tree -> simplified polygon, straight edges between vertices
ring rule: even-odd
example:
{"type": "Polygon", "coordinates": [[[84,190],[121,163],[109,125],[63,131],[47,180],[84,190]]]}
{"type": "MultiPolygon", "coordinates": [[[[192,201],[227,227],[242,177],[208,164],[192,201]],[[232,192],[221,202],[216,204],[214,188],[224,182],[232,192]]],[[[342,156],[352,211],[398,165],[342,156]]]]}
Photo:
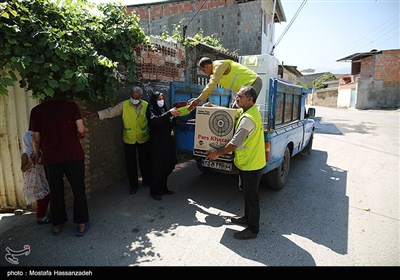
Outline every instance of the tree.
{"type": "Polygon", "coordinates": [[[84,0],[10,0],[4,3],[0,3],[0,61],[0,95],[7,94],[7,87],[13,84],[17,79],[14,73],[18,71],[22,78],[19,83],[21,87],[28,86],[28,90],[32,90],[34,97],[41,99],[54,96],[77,97],[83,100],[99,101],[108,103],[112,102],[119,83],[123,79],[128,83],[134,83],[135,75],[135,62],[134,49],[136,45],[149,42],[148,38],[140,27],[138,17],[134,13],[127,15],[125,7],[114,4],[103,4],[96,6],[84,0]]]}
{"type": "Polygon", "coordinates": [[[333,73],[328,72],[322,75],[322,76],[315,80],[313,84],[313,87],[316,91],[316,89],[320,89],[325,87],[324,82],[338,79],[332,74],[333,73]]]}

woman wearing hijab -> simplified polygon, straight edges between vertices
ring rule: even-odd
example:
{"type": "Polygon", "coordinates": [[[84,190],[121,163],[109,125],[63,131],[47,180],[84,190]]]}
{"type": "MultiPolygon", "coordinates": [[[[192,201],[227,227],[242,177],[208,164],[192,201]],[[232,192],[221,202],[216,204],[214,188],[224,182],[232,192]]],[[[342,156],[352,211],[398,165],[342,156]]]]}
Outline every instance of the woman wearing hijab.
{"type": "Polygon", "coordinates": [[[172,128],[177,116],[180,114],[176,108],[168,110],[164,100],[164,94],[157,91],[150,96],[149,107],[147,111],[147,115],[150,137],[151,158],[152,166],[152,176],[150,190],[151,197],[156,200],[162,200],[161,196],[166,194],[169,195],[175,193],[167,188],[167,183],[168,177],[172,172],[177,162],[176,153],[175,140],[172,134],[172,128]]]}

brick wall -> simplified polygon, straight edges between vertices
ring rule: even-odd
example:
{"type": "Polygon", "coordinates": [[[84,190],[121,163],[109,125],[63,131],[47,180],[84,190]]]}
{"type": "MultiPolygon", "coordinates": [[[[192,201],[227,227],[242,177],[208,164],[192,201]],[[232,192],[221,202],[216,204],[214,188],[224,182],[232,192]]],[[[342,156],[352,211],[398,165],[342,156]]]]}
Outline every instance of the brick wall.
{"type": "Polygon", "coordinates": [[[139,81],[147,80],[171,82],[172,81],[184,81],[185,77],[186,55],[184,47],[175,43],[162,40],[157,38],[151,37],[150,41],[155,48],[145,45],[138,46],[135,51],[137,57],[136,61],[137,65],[136,72],[137,70],[137,77],[139,81]]]}
{"type": "Polygon", "coordinates": [[[203,10],[214,8],[221,8],[237,4],[235,0],[219,0],[207,1],[203,7],[204,0],[199,1],[187,0],[177,1],[173,2],[149,5],[147,4],[132,6],[127,6],[128,13],[135,11],[141,20],[154,20],[158,19],[162,17],[168,17],[174,15],[178,13],[195,12],[199,10],[202,6],[202,11],[203,10]]]}
{"type": "Polygon", "coordinates": [[[373,77],[374,79],[381,80],[388,86],[393,85],[400,85],[400,50],[386,50],[379,54],[362,59],[361,64],[361,68],[360,77],[366,78],[369,77],[373,77]]]}
{"type": "Polygon", "coordinates": [[[356,108],[361,109],[384,108],[396,108],[400,107],[400,49],[394,50],[385,50],[381,53],[373,56],[367,57],[361,60],[361,69],[359,77],[357,80],[357,95],[356,108]]]}

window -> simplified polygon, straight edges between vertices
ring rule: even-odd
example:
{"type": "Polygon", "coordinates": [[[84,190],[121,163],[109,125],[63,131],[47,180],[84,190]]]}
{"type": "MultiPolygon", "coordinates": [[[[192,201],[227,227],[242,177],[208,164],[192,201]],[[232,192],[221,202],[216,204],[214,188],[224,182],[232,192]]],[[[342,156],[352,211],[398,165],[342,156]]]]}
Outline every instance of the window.
{"type": "Polygon", "coordinates": [[[285,123],[292,121],[293,111],[293,99],[294,95],[287,93],[285,95],[285,104],[284,115],[284,119],[285,123]]]}
{"type": "Polygon", "coordinates": [[[356,75],[360,74],[361,70],[361,61],[352,61],[351,71],[351,75],[356,75]]]}
{"type": "Polygon", "coordinates": [[[279,90],[277,93],[276,103],[275,126],[286,124],[296,121],[300,119],[300,108],[301,88],[295,88],[291,86],[287,86],[282,84],[279,85],[279,90]]]}
{"type": "Polygon", "coordinates": [[[276,115],[275,121],[275,125],[278,125],[283,123],[284,102],[284,98],[285,94],[283,92],[279,92],[277,93],[276,104],[276,112],[275,117],[276,115]]]}

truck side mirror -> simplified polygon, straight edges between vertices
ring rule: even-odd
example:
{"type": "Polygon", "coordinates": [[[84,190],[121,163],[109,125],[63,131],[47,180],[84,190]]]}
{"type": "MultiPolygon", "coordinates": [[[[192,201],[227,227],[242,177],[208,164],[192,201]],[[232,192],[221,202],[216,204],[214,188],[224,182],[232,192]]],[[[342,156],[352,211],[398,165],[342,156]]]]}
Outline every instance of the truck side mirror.
{"type": "Polygon", "coordinates": [[[314,117],[316,112],[315,108],[309,108],[307,112],[307,116],[310,118],[314,117]]]}

